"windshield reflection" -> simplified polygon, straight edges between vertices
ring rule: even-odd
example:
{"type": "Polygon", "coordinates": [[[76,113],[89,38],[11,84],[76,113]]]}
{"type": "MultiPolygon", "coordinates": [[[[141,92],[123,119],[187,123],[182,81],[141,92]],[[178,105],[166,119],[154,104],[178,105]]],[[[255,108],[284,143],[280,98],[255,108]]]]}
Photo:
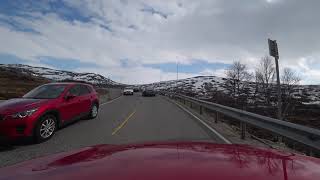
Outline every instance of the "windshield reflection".
{"type": "MultiPolygon", "coordinates": [[[[279,177],[280,173],[281,173],[284,180],[288,180],[288,171],[293,174],[298,170],[302,170],[306,168],[292,159],[295,154],[274,152],[260,149],[253,149],[243,145],[235,145],[233,146],[227,145],[209,144],[203,143],[179,143],[181,144],[176,144],[136,145],[129,146],[123,145],[116,146],[114,145],[99,145],[62,158],[50,163],[46,166],[36,170],[43,170],[52,167],[56,167],[101,160],[106,160],[114,155],[117,156],[117,153],[122,152],[129,153],[135,153],[136,150],[157,153],[161,153],[150,158],[155,162],[160,159],[163,161],[169,159],[175,158],[186,164],[191,161],[201,161],[202,164],[211,163],[218,163],[221,167],[225,164],[231,164],[239,169],[246,170],[250,170],[263,171],[270,176],[275,176],[279,177]],[[162,155],[165,151],[166,156],[162,156],[162,155]]],[[[121,153],[123,158],[125,154],[121,153]]],[[[145,161],[150,157],[146,157],[145,161]]]]}

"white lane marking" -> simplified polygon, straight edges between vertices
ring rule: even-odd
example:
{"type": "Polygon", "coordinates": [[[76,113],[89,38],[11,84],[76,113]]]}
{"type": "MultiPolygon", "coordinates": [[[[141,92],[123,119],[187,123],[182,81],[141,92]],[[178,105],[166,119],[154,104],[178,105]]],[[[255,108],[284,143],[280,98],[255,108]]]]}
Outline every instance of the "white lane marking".
{"type": "Polygon", "coordinates": [[[181,105],[172,100],[173,104],[174,103],[186,112],[192,116],[199,121],[210,130],[215,134],[222,140],[227,144],[232,144],[229,140],[222,136],[221,134],[211,127],[205,122],[199,118],[191,112],[181,105]]]}
{"type": "Polygon", "coordinates": [[[120,98],[121,96],[122,98],[122,95],[110,101],[108,101],[104,103],[100,104],[100,106],[101,106],[111,103],[116,100],[120,98]]]}

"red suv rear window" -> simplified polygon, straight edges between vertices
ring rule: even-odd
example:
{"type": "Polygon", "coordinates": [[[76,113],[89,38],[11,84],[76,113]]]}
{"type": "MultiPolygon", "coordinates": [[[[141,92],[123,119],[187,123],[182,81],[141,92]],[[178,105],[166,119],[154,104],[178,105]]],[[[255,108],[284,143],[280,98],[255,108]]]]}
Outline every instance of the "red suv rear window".
{"type": "Polygon", "coordinates": [[[88,85],[86,85],[86,86],[90,92],[91,94],[91,92],[95,92],[95,90],[92,86],[88,85]]]}

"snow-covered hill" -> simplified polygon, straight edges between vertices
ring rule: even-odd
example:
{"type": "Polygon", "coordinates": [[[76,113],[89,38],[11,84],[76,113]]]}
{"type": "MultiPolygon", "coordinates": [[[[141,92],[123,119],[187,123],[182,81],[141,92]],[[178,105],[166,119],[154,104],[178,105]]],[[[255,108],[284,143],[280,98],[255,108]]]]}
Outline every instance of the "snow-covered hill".
{"type": "MultiPolygon", "coordinates": [[[[228,94],[228,90],[226,87],[226,80],[228,79],[214,76],[199,76],[197,77],[189,78],[185,79],[168,81],[164,81],[145,85],[142,86],[146,86],[151,87],[157,90],[169,91],[179,89],[179,91],[195,94],[195,96],[199,98],[206,99],[212,98],[212,92],[218,91],[223,93],[228,94]]],[[[299,85],[294,87],[293,94],[294,98],[303,99],[303,104],[320,104],[320,85],[299,85]]],[[[256,85],[254,82],[250,82],[248,87],[249,91],[249,99],[254,100],[259,99],[259,94],[255,94],[256,89],[256,85]],[[253,98],[254,93],[256,97],[253,98]]],[[[274,89],[274,93],[277,91],[274,89]]]]}
{"type": "Polygon", "coordinates": [[[147,86],[155,89],[156,90],[173,90],[177,88],[181,90],[194,92],[200,96],[205,95],[207,91],[205,87],[207,84],[211,84],[213,89],[214,88],[220,91],[227,91],[224,87],[224,85],[226,80],[227,79],[218,77],[212,76],[200,76],[196,77],[178,80],[164,81],[145,85],[142,86],[147,86]]]}
{"type": "Polygon", "coordinates": [[[83,81],[98,85],[120,85],[120,84],[109,79],[99,74],[91,73],[78,73],[69,71],[59,70],[52,69],[43,67],[35,67],[27,65],[17,64],[0,64],[0,67],[4,68],[13,69],[19,72],[30,74],[34,76],[42,77],[55,81],[72,80],[83,81]]]}

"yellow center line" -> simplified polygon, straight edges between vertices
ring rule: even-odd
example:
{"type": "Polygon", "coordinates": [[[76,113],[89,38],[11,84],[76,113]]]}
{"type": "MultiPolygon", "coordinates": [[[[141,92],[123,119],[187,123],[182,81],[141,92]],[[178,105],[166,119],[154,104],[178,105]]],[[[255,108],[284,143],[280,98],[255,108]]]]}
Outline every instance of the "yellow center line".
{"type": "Polygon", "coordinates": [[[116,127],[112,133],[112,135],[114,135],[123,127],[124,127],[129,120],[136,112],[136,110],[135,110],[120,124],[117,128],[116,127]]]}

